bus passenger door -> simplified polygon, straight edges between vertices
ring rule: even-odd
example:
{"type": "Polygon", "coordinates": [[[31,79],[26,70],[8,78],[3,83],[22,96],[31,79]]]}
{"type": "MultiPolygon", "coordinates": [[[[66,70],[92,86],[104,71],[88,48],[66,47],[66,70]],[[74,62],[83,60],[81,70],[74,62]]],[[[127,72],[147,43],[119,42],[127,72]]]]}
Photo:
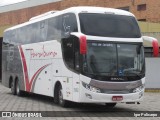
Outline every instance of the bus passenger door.
{"type": "Polygon", "coordinates": [[[73,97],[72,84],[73,78],[68,76],[67,77],[63,77],[63,85],[64,83],[63,87],[64,85],[63,89],[64,99],[69,100],[71,100],[72,102],[73,97]]]}
{"type": "Polygon", "coordinates": [[[62,45],[63,49],[62,47],[64,66],[63,72],[64,71],[61,75],[65,76],[63,77],[65,89],[65,94],[66,100],[74,100],[76,96],[77,92],[77,86],[75,87],[76,84],[74,84],[75,82],[75,78],[77,78],[76,74],[74,73],[76,72],[75,67],[75,42],[75,37],[71,35],[71,32],[78,32],[77,22],[76,15],[73,13],[67,13],[63,15],[62,20],[62,34],[61,32],[62,39],[61,41],[62,45]],[[74,90],[72,89],[75,88],[74,90]],[[75,93],[74,91],[75,89],[75,93]]]}
{"type": "Polygon", "coordinates": [[[73,84],[72,82],[73,86],[72,90],[73,92],[73,101],[78,102],[79,100],[79,98],[80,86],[79,87],[80,83],[79,74],[73,73],[73,84]]]}

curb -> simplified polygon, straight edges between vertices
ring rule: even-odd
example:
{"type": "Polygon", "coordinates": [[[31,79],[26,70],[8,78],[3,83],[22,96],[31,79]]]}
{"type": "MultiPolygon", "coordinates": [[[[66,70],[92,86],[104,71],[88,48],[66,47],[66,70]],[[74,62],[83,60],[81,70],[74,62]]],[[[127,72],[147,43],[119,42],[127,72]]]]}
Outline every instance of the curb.
{"type": "Polygon", "coordinates": [[[145,89],[145,92],[149,92],[158,93],[160,92],[160,89],[145,89]]]}

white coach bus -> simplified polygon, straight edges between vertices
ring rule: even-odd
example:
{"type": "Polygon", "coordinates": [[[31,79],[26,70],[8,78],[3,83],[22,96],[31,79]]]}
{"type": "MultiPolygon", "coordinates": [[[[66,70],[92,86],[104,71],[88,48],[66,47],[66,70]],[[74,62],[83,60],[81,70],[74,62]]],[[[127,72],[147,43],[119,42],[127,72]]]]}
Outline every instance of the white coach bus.
{"type": "Polygon", "coordinates": [[[27,22],[7,29],[4,33],[2,60],[2,84],[11,89],[12,94],[21,96],[24,91],[54,97],[54,102],[63,106],[67,106],[70,101],[80,103],[104,103],[108,106],[113,107],[119,102],[132,103],[137,103],[142,100],[144,92],[145,80],[145,65],[143,41],[135,16],[129,12],[121,10],[107,8],[93,7],[74,7],[60,11],[54,11],[32,18],[27,22]]]}

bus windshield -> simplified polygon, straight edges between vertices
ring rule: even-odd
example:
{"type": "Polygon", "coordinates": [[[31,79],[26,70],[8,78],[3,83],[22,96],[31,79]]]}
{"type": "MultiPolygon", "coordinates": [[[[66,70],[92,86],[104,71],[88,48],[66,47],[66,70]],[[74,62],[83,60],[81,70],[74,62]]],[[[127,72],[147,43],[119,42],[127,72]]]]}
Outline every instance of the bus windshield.
{"type": "Polygon", "coordinates": [[[144,60],[143,47],[140,43],[134,44],[115,43],[101,42],[88,42],[88,49],[87,53],[83,67],[84,67],[84,71],[85,73],[99,76],[139,76],[143,74],[144,74],[144,60]]]}
{"type": "Polygon", "coordinates": [[[87,35],[97,36],[106,37],[110,37],[127,38],[140,38],[141,36],[141,35],[137,22],[135,18],[131,16],[118,15],[110,14],[90,13],[80,13],[79,15],[81,30],[81,32],[87,35]]]}

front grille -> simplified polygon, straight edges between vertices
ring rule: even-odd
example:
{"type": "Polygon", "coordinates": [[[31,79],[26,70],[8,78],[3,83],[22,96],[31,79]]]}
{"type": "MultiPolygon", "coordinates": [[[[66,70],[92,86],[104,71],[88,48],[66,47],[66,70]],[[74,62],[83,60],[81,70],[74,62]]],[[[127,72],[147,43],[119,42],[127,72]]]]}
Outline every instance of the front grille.
{"type": "Polygon", "coordinates": [[[107,90],[109,89],[105,90],[104,89],[102,90],[101,88],[101,93],[112,94],[124,94],[133,93],[133,89],[129,90],[107,90]]]}

